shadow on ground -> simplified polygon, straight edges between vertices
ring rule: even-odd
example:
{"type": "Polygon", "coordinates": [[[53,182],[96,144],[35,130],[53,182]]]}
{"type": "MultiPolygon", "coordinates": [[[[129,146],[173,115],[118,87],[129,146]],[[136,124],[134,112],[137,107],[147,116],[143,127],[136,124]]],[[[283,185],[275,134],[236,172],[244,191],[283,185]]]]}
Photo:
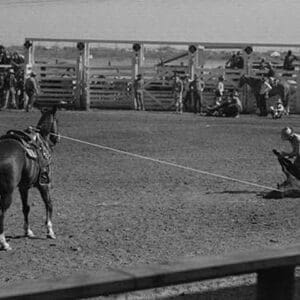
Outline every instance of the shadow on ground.
{"type": "Polygon", "coordinates": [[[300,198],[300,191],[298,190],[294,190],[282,191],[274,190],[267,193],[262,194],[263,198],[266,199],[274,199],[291,198],[300,198]]]}

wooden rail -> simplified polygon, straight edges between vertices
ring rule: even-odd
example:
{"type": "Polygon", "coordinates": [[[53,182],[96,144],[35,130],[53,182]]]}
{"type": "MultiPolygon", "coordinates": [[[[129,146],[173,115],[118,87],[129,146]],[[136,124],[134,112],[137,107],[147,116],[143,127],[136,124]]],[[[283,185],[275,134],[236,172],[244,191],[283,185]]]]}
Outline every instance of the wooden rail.
{"type": "Polygon", "coordinates": [[[85,274],[77,275],[63,279],[50,281],[48,280],[36,282],[25,282],[20,285],[15,285],[0,289],[0,299],[63,299],[86,298],[104,295],[118,294],[127,292],[193,282],[210,279],[214,279],[227,276],[239,275],[253,273],[257,273],[257,300],[295,300],[294,296],[295,292],[295,267],[300,264],[300,244],[287,249],[276,249],[262,250],[250,253],[240,253],[223,256],[189,258],[175,263],[169,263],[157,265],[148,265],[143,267],[127,268],[92,274],[85,274]]]}

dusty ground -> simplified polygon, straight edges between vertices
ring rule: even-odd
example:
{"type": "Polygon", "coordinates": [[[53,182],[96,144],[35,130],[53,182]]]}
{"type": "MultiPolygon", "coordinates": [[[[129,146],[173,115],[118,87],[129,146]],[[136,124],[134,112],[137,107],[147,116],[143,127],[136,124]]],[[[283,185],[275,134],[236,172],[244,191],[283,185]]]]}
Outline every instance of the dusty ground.
{"type": "MultiPolygon", "coordinates": [[[[80,271],[95,271],[116,266],[155,263],[187,256],[221,254],[235,251],[288,246],[299,241],[299,218],[300,204],[299,199],[264,199],[261,194],[266,189],[217,178],[133,157],[62,139],[61,143],[54,150],[54,185],[53,189],[54,213],[54,229],[57,235],[57,240],[46,240],[44,207],[37,191],[32,190],[30,196],[32,207],[30,220],[37,239],[23,238],[23,220],[18,192],[6,218],[6,231],[13,252],[0,252],[0,287],[27,279],[59,277],[80,271]]],[[[160,113],[125,111],[60,112],[58,116],[61,133],[66,136],[190,167],[272,187],[284,179],[279,166],[271,150],[289,148],[280,139],[280,129],[289,124],[300,132],[300,116],[293,116],[280,120],[274,120],[245,115],[237,119],[208,118],[186,113],[180,116],[173,113],[160,113]]],[[[20,129],[36,124],[40,113],[11,112],[0,112],[1,134],[10,129],[20,129]]]]}

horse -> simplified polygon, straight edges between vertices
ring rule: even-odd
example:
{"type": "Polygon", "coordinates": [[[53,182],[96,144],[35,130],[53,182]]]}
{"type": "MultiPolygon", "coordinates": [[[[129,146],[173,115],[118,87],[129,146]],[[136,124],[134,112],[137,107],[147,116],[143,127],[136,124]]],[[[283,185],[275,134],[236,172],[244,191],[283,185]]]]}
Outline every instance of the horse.
{"type": "MultiPolygon", "coordinates": [[[[257,106],[260,110],[261,114],[266,113],[266,107],[265,103],[262,103],[260,92],[263,81],[259,78],[243,75],[242,75],[239,82],[239,88],[241,88],[245,84],[249,85],[254,93],[254,94],[256,101],[257,106]]],[[[291,92],[291,88],[289,83],[285,81],[281,81],[276,84],[276,85],[272,87],[272,90],[270,90],[269,95],[270,97],[278,95],[281,99],[287,115],[289,114],[289,100],[291,92]]]]}
{"type": "Polygon", "coordinates": [[[36,153],[36,160],[29,156],[24,147],[23,139],[15,138],[13,134],[8,134],[0,138],[0,247],[3,250],[12,250],[6,240],[4,230],[4,219],[5,213],[12,203],[12,196],[15,189],[18,187],[22,203],[22,208],[24,219],[24,228],[25,236],[32,238],[34,234],[30,228],[28,218],[30,207],[28,203],[28,193],[30,188],[34,187],[38,189],[45,205],[46,211],[46,216],[47,238],[56,239],[53,229],[52,220],[52,214],[53,208],[50,193],[50,185],[51,179],[49,174],[50,183],[46,184],[40,180],[43,169],[41,156],[43,152],[38,152],[40,148],[47,152],[51,156],[54,147],[60,139],[58,132],[58,122],[56,116],[57,106],[47,111],[41,111],[42,115],[39,120],[36,127],[30,129],[29,134],[22,131],[12,131],[20,133],[26,137],[32,137],[34,141],[40,141],[39,146],[33,153],[36,153]]]}

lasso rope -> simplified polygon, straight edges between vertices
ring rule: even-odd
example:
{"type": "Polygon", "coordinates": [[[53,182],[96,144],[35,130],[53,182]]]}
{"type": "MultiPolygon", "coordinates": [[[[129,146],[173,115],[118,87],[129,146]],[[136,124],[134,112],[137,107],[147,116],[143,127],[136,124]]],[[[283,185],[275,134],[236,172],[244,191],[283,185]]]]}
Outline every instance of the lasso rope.
{"type": "Polygon", "coordinates": [[[117,153],[126,155],[141,159],[142,159],[170,166],[186,170],[201,174],[210,176],[226,180],[234,181],[242,184],[249,185],[257,187],[264,189],[275,191],[281,191],[278,189],[256,183],[238,179],[227,176],[217,174],[189,167],[188,167],[178,164],[157,159],[137,154],[105,146],[98,144],[88,142],[74,138],[69,137],[52,133],[50,134],[72,141],[84,144],[102,149],[111,151],[117,153]]]}

